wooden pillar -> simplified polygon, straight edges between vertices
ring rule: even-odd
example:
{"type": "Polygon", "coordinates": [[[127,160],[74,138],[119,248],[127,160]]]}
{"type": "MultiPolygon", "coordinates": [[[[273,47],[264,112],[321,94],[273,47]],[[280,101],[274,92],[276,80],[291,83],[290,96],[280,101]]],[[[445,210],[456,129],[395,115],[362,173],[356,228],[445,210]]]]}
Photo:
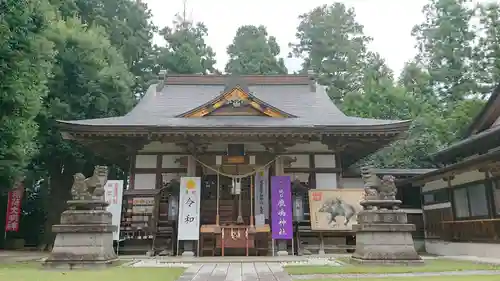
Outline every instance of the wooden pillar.
{"type": "MultiPolygon", "coordinates": [[[[275,162],[275,174],[276,176],[280,176],[284,175],[284,166],[283,159],[282,157],[278,157],[275,162]]],[[[278,246],[278,250],[277,254],[280,256],[284,256],[288,255],[287,246],[287,241],[285,240],[280,240],[277,242],[278,246]]]]}
{"type": "MultiPolygon", "coordinates": [[[[188,177],[192,177],[196,176],[196,161],[194,157],[190,155],[188,156],[187,167],[187,175],[188,177]]],[[[195,241],[183,241],[184,248],[183,251],[182,256],[194,256],[194,249],[195,241]]]]}

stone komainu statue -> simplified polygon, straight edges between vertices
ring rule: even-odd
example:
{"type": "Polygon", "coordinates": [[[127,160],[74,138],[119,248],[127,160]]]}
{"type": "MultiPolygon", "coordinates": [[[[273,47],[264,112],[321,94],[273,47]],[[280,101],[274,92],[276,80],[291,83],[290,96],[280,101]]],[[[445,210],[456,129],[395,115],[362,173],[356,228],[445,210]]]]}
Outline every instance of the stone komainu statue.
{"type": "Polygon", "coordinates": [[[363,181],[364,181],[365,197],[366,200],[395,200],[397,190],[394,182],[395,178],[390,175],[386,175],[381,179],[377,176],[373,170],[373,166],[366,166],[361,168],[361,173],[363,181]]]}
{"type": "Polygon", "coordinates": [[[76,173],[74,176],[74,181],[73,185],[71,189],[71,193],[74,200],[89,200],[93,199],[93,196],[101,198],[104,194],[103,186],[107,180],[108,168],[105,166],[96,166],[93,175],[87,179],[82,173],[76,173]],[[104,179],[104,182],[101,182],[101,179],[104,179]]]}

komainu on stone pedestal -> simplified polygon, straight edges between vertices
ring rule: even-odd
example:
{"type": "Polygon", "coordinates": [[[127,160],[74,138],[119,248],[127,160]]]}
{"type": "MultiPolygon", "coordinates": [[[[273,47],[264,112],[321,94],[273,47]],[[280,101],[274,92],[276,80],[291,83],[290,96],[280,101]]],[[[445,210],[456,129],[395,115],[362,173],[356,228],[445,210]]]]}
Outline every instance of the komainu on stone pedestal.
{"type": "Polygon", "coordinates": [[[413,242],[412,233],[415,229],[415,225],[408,223],[407,214],[398,208],[402,201],[396,199],[396,194],[397,190],[395,185],[393,176],[384,176],[382,180],[375,175],[372,167],[364,167],[362,170],[362,175],[365,182],[365,199],[360,203],[365,209],[358,214],[358,224],[352,227],[356,232],[356,249],[351,259],[354,262],[366,264],[392,264],[396,263],[409,264],[421,264],[423,261],[416,251],[413,242]]]}
{"type": "Polygon", "coordinates": [[[49,268],[74,269],[77,268],[95,268],[106,267],[118,259],[113,247],[113,232],[117,229],[112,224],[112,214],[104,209],[108,204],[104,201],[103,194],[103,186],[107,180],[107,167],[101,166],[96,166],[93,176],[87,179],[80,173],[74,175],[74,183],[72,189],[73,200],[68,201],[69,209],[63,212],[61,216],[61,223],[58,225],[54,225],[52,230],[56,233],[56,237],[53,248],[49,256],[43,263],[44,267],[49,268]]]}

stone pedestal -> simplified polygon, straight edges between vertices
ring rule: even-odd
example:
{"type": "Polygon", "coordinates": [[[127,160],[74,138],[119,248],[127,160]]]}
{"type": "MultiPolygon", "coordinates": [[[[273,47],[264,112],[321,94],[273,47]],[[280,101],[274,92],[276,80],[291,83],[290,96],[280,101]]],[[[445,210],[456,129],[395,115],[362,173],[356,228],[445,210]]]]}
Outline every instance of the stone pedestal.
{"type": "Polygon", "coordinates": [[[193,248],[194,250],[194,242],[192,241],[182,241],[184,244],[184,248],[182,254],[182,256],[193,257],[195,254],[193,248]]]}
{"type": "Polygon", "coordinates": [[[358,215],[358,224],[352,227],[356,232],[356,248],[355,252],[352,256],[352,261],[365,264],[400,264],[423,263],[423,261],[417,253],[415,249],[411,232],[415,230],[415,225],[407,223],[407,215],[403,210],[379,209],[377,210],[367,210],[361,211],[358,215]]]}
{"type": "Polygon", "coordinates": [[[277,255],[280,256],[285,256],[289,255],[287,247],[287,241],[283,240],[278,240],[277,242],[278,248],[277,255]]]}
{"type": "Polygon", "coordinates": [[[112,224],[112,214],[104,209],[107,203],[103,201],[91,200],[76,200],[67,202],[73,208],[62,213],[61,218],[61,224],[53,226],[53,230],[56,234],[54,246],[50,255],[44,262],[44,267],[49,268],[67,269],[86,268],[95,268],[106,267],[116,261],[118,257],[114,251],[113,244],[113,232],[117,229],[112,224]]]}

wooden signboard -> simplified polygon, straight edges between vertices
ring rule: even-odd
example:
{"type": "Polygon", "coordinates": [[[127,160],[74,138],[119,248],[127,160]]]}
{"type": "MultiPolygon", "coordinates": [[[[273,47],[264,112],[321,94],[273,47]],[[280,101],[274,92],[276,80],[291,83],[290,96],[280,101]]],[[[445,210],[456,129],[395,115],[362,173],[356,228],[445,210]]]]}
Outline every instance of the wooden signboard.
{"type": "Polygon", "coordinates": [[[309,191],[309,200],[311,227],[312,230],[323,230],[352,231],[352,225],[357,223],[357,215],[362,209],[360,203],[363,199],[364,195],[364,189],[336,189],[322,190],[314,189],[309,191]]]}
{"type": "Polygon", "coordinates": [[[223,156],[224,164],[246,164],[247,162],[247,160],[245,156],[223,156]]]}

